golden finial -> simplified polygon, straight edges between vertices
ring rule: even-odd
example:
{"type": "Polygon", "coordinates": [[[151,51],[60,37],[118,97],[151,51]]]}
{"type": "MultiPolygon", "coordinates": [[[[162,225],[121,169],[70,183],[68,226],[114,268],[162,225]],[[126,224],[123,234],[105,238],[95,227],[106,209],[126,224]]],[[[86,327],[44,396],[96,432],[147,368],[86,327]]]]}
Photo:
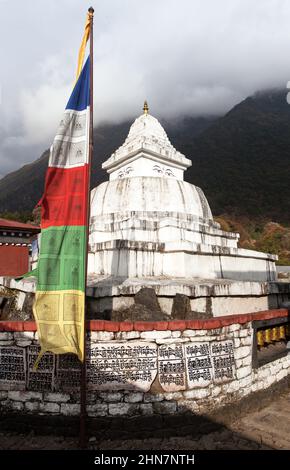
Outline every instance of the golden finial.
{"type": "Polygon", "coordinates": [[[147,115],[149,111],[149,109],[147,101],[145,100],[144,102],[143,111],[145,115],[147,115]]]}

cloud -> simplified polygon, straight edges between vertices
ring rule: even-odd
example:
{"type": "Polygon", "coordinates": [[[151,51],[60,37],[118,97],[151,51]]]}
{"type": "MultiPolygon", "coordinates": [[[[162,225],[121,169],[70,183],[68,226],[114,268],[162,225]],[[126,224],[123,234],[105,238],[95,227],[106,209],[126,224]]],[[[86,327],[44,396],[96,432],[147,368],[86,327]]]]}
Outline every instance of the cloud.
{"type": "Polygon", "coordinates": [[[23,125],[23,132],[25,136],[25,141],[27,145],[42,143],[45,141],[49,143],[52,139],[65,106],[73,84],[73,79],[69,83],[63,73],[63,62],[59,57],[53,56],[49,56],[46,60],[40,63],[38,69],[39,73],[40,85],[32,89],[26,87],[20,91],[19,98],[19,111],[23,125]]]}
{"type": "MultiPolygon", "coordinates": [[[[286,95],[286,83],[290,78],[289,52],[290,48],[289,22],[290,18],[290,2],[286,0],[266,0],[255,2],[251,0],[166,0],[108,0],[104,2],[91,1],[95,9],[94,66],[94,109],[95,123],[106,121],[119,122],[124,119],[135,118],[141,111],[144,99],[148,100],[151,113],[157,117],[176,118],[184,115],[223,114],[240,101],[257,90],[277,86],[284,86],[286,95]]],[[[1,15],[0,24],[0,45],[3,67],[0,73],[0,86],[2,98],[0,104],[0,175],[4,174],[39,157],[39,153],[50,145],[71,89],[76,68],[77,53],[83,31],[86,11],[81,0],[39,0],[35,9],[35,1],[16,2],[4,2],[0,0],[1,15]],[[8,36],[10,41],[6,47],[8,36]]]]}

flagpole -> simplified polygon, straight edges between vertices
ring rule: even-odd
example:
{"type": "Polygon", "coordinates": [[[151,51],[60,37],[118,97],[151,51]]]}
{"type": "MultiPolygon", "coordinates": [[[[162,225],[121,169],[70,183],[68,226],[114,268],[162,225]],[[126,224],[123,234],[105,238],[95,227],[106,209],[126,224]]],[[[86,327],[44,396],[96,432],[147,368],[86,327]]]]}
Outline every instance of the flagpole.
{"type": "Polygon", "coordinates": [[[90,188],[91,166],[93,151],[93,24],[94,10],[91,6],[88,10],[90,17],[90,110],[89,143],[88,168],[88,184],[87,189],[88,193],[87,202],[87,213],[86,236],[87,237],[86,244],[85,269],[85,299],[84,322],[84,335],[83,339],[84,345],[84,355],[81,366],[80,409],[80,446],[83,450],[87,447],[87,443],[86,420],[87,416],[86,407],[87,382],[86,365],[86,313],[87,309],[86,296],[87,279],[88,261],[89,239],[90,211],[90,188]]]}

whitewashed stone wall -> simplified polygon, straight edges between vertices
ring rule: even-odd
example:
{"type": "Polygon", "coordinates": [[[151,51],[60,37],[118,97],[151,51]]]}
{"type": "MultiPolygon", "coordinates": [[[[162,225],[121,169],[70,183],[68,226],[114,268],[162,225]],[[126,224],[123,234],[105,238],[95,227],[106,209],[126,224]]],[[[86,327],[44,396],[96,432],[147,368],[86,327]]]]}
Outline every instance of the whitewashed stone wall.
{"type": "MultiPolygon", "coordinates": [[[[195,413],[207,413],[256,391],[268,388],[288,375],[290,371],[290,355],[283,357],[257,369],[252,369],[252,356],[253,330],[250,322],[244,325],[236,324],[212,330],[156,331],[136,331],[122,332],[92,331],[87,338],[90,343],[88,354],[88,386],[87,407],[88,415],[92,417],[117,416],[131,416],[176,413],[191,411],[195,413]]],[[[38,350],[37,333],[28,332],[0,332],[0,410],[55,415],[78,415],[80,411],[78,386],[80,377],[79,365],[73,356],[54,356],[46,353],[37,372],[32,369],[38,350]]]]}

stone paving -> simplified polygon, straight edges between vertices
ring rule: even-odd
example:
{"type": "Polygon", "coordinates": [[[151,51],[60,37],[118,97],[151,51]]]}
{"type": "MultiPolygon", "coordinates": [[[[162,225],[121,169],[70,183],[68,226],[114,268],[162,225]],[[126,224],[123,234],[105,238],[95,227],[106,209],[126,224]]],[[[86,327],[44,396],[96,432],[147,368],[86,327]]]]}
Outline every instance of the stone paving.
{"type": "MultiPolygon", "coordinates": [[[[141,450],[209,450],[232,449],[251,450],[274,449],[290,449],[290,390],[276,398],[269,404],[257,412],[247,414],[227,427],[215,432],[194,438],[190,436],[128,440],[107,440],[99,441],[92,435],[89,440],[89,448],[99,450],[117,449],[122,450],[136,449],[141,450]]],[[[78,449],[78,439],[52,436],[38,436],[33,432],[26,435],[16,434],[0,433],[0,449],[78,449]]]]}

